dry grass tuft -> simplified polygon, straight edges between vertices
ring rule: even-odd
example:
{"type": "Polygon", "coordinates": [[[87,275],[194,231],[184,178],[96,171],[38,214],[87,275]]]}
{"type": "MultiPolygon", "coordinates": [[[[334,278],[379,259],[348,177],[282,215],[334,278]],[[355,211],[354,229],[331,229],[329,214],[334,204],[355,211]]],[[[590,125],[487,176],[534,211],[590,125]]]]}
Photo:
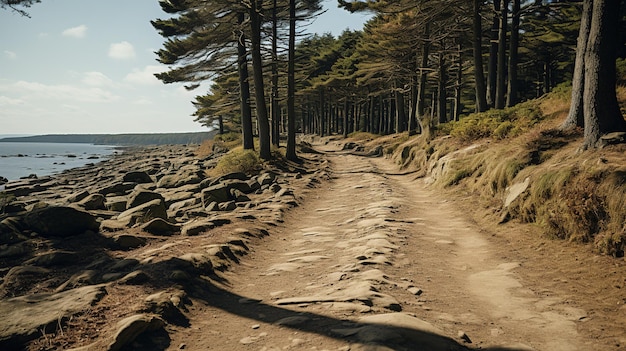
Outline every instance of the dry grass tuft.
{"type": "Polygon", "coordinates": [[[221,157],[220,158],[216,166],[207,172],[209,176],[217,177],[223,175],[237,172],[250,173],[256,171],[261,168],[261,160],[255,151],[251,150],[244,150],[241,146],[233,149],[229,152],[221,157]]]}
{"type": "MultiPolygon", "coordinates": [[[[570,87],[562,86],[542,98],[524,103],[510,109],[470,115],[457,122],[438,126],[438,133],[446,132],[451,135],[431,140],[424,136],[417,136],[397,145],[392,158],[404,168],[415,168],[422,177],[437,166],[440,175],[434,182],[440,186],[453,188],[462,184],[462,189],[480,197],[488,206],[495,206],[494,213],[505,211],[514,219],[540,225],[548,237],[583,243],[593,243],[598,252],[619,257],[623,256],[626,246],[626,145],[613,145],[600,150],[579,152],[583,132],[578,129],[566,132],[556,129],[568,113],[571,91],[570,87]],[[502,208],[507,190],[511,185],[524,182],[527,177],[530,182],[529,188],[506,208],[502,208]],[[471,152],[458,152],[475,145],[483,145],[471,152]],[[447,155],[451,155],[443,162],[438,160],[447,155]]],[[[617,89],[622,108],[626,111],[626,87],[622,86],[617,89]]]]}

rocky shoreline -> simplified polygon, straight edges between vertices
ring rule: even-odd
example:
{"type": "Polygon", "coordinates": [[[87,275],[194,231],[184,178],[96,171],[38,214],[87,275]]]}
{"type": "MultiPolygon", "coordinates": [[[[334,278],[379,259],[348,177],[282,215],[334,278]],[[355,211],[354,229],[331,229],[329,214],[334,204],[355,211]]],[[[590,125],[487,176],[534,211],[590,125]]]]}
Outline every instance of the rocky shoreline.
{"type": "Polygon", "coordinates": [[[281,222],[284,211],[299,204],[303,191],[314,187],[328,176],[324,159],[314,154],[307,154],[304,164],[273,163],[251,174],[233,173],[214,178],[207,176],[207,171],[215,166],[221,154],[198,157],[193,146],[168,146],[129,148],[109,160],[46,177],[25,179],[7,183],[0,199],[0,313],[4,316],[0,324],[0,348],[37,350],[60,349],[121,350],[147,331],[152,331],[151,343],[167,340],[168,325],[185,325],[184,311],[190,297],[214,289],[212,282],[220,279],[219,274],[248,252],[255,241],[271,233],[271,228],[281,222]]]}

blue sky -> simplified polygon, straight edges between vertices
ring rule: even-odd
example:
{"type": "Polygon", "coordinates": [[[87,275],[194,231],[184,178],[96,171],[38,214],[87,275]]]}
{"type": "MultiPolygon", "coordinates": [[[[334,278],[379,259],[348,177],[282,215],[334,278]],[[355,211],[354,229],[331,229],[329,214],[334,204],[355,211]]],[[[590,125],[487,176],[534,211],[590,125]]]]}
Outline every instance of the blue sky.
{"type": "MultiPolygon", "coordinates": [[[[181,132],[206,130],[193,120],[191,100],[197,95],[205,93],[201,90],[187,91],[180,84],[164,85],[152,75],[168,69],[156,61],[154,52],[162,47],[163,40],[148,22],[153,19],[168,17],[161,11],[157,0],[44,0],[28,9],[31,18],[23,17],[6,9],[0,11],[0,134],[144,133],[181,132]]],[[[336,7],[336,0],[324,0],[324,6],[328,11],[307,28],[309,32],[339,34],[347,28],[360,30],[367,16],[349,13],[336,7]]]]}

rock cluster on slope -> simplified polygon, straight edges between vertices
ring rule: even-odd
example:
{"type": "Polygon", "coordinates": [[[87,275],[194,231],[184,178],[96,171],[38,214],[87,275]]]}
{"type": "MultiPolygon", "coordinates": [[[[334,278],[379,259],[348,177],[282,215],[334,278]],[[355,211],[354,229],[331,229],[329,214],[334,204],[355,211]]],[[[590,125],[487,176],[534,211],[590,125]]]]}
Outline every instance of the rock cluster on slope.
{"type": "MultiPolygon", "coordinates": [[[[267,228],[281,221],[283,211],[299,203],[289,183],[296,180],[312,187],[324,173],[319,171],[312,174],[300,167],[289,169],[268,168],[252,174],[232,173],[215,178],[207,177],[207,171],[215,166],[219,155],[202,158],[195,155],[192,148],[184,146],[161,146],[129,150],[105,162],[68,171],[56,176],[26,179],[6,184],[5,192],[16,199],[7,204],[0,216],[0,313],[6,316],[21,310],[20,318],[0,322],[0,346],[18,346],[42,336],[49,342],[47,333],[55,334],[71,317],[104,304],[104,300],[125,291],[126,287],[143,286],[142,292],[154,292],[149,296],[132,301],[136,306],[126,306],[125,319],[100,328],[108,332],[93,332],[90,349],[118,350],[146,330],[162,330],[165,323],[184,323],[183,309],[186,295],[196,289],[202,277],[213,277],[215,271],[224,270],[249,250],[250,241],[268,234],[267,228]],[[230,224],[227,236],[211,237],[215,228],[230,224]],[[92,286],[94,292],[86,295],[70,293],[92,286]],[[50,311],[43,316],[37,313],[37,308],[50,311]]],[[[75,341],[61,341],[56,346],[76,346],[75,341]]]]}

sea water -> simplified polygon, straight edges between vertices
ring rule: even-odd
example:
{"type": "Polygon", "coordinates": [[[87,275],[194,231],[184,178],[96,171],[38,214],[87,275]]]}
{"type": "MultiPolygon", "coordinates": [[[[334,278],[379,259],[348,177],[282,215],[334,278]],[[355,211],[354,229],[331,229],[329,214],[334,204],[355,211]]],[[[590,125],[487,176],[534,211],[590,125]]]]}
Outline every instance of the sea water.
{"type": "Polygon", "coordinates": [[[112,155],[115,151],[115,146],[72,143],[40,143],[18,142],[0,142],[0,176],[10,180],[14,180],[34,174],[38,176],[44,176],[58,173],[64,170],[83,166],[89,163],[96,163],[104,160],[112,155]]]}

